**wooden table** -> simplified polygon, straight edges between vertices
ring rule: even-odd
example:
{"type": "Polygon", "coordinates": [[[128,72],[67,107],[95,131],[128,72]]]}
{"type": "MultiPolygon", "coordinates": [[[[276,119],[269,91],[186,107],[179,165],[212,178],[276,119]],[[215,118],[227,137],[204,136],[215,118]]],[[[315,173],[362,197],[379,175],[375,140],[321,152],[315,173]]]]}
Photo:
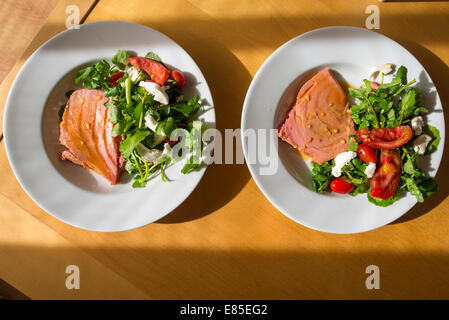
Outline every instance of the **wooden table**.
{"type": "MultiPolygon", "coordinates": [[[[9,166],[2,142],[0,150],[0,277],[32,298],[154,298],[158,299],[199,298],[273,299],[332,298],[449,298],[449,199],[448,163],[446,151],[437,178],[441,187],[439,193],[415,207],[398,221],[374,231],[352,235],[336,235],[317,232],[292,222],[273,207],[257,188],[245,165],[212,165],[195,191],[179,208],[160,221],[136,230],[119,233],[98,233],[81,230],[62,223],[40,209],[21,189],[9,166]],[[65,267],[71,264],[79,265],[81,273],[81,290],[67,290],[65,286],[65,267]],[[380,290],[367,290],[365,285],[367,265],[377,265],[380,270],[380,290]]],[[[99,0],[87,16],[86,22],[110,19],[126,20],[143,24],[163,32],[184,47],[196,61],[208,80],[215,102],[218,129],[238,128],[244,97],[253,75],[269,55],[286,40],[315,28],[332,25],[365,26],[365,8],[371,3],[380,7],[380,32],[401,43],[421,61],[435,82],[444,106],[449,104],[449,2],[382,3],[371,1],[224,1],[172,0],[163,3],[143,0],[130,1],[125,7],[122,0],[99,0]]],[[[66,5],[78,1],[61,1],[42,29],[2,83],[0,89],[0,103],[2,107],[12,81],[26,58],[41,43],[63,29],[66,16],[62,14],[66,5]]]]}

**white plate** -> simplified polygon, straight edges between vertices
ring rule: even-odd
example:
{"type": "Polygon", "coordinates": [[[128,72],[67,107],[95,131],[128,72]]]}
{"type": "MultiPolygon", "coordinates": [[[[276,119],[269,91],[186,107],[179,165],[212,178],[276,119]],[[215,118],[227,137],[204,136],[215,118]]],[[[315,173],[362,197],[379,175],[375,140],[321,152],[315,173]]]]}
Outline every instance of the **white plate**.
{"type": "MultiPolygon", "coordinates": [[[[428,74],[416,58],[396,42],[378,33],[359,28],[341,26],[318,29],[299,36],[287,42],[273,53],[257,72],[248,90],[244,104],[241,127],[243,132],[247,129],[275,129],[284,119],[301,85],[315,73],[325,66],[329,66],[339,78],[357,87],[368,77],[371,67],[389,62],[398,66],[403,65],[408,68],[408,80],[416,78],[417,82],[416,86],[423,90],[423,105],[433,111],[426,116],[426,122],[440,129],[441,139],[438,150],[427,159],[429,176],[434,176],[439,166],[443,151],[445,130],[442,106],[434,85],[428,74]]],[[[329,194],[319,194],[312,191],[311,186],[310,163],[301,159],[286,142],[279,141],[278,151],[270,155],[270,162],[279,161],[279,167],[274,175],[261,175],[262,163],[249,158],[247,141],[243,139],[244,152],[251,174],[261,190],[276,208],[293,220],[307,227],[321,231],[333,233],[354,233],[366,231],[385,225],[397,219],[416,204],[416,198],[410,194],[385,209],[369,203],[365,195],[356,196],[329,194]]],[[[278,137],[272,134],[270,143],[275,143],[278,137]]]]}
{"type": "Polygon", "coordinates": [[[169,65],[184,72],[188,83],[182,91],[187,98],[198,94],[204,103],[199,117],[213,127],[215,123],[215,114],[210,90],[202,73],[191,57],[175,42],[161,33],[145,26],[121,21],[102,21],[81,25],[79,29],[67,30],[57,35],[44,44],[29,58],[16,78],[8,96],[4,120],[4,136],[7,155],[14,173],[25,191],[40,207],[60,220],[77,227],[97,231],[121,231],[136,228],[158,220],[173,210],[187,198],[199,182],[205,172],[205,168],[186,175],[181,174],[182,162],[172,165],[166,172],[170,182],[164,183],[157,177],[149,182],[146,188],[132,189],[130,181],[111,187],[107,181],[99,176],[69,162],[59,160],[58,151],[63,149],[59,144],[58,111],[60,106],[66,102],[65,92],[74,88],[73,77],[76,71],[103,58],[109,61],[118,49],[125,49],[142,56],[151,51],[155,52],[169,65]]]}

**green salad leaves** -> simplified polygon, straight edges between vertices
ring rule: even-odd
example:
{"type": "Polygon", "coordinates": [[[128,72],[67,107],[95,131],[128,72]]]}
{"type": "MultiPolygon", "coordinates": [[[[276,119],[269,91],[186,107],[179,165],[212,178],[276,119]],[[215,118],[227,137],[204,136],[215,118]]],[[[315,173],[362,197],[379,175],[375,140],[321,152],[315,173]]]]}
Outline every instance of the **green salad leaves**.
{"type": "MultiPolygon", "coordinates": [[[[133,187],[144,187],[154,174],[159,172],[163,181],[166,181],[165,168],[180,156],[171,154],[171,147],[179,143],[185,145],[184,149],[190,151],[198,149],[200,154],[203,147],[202,139],[193,139],[198,130],[203,130],[201,121],[192,121],[194,117],[201,107],[199,97],[194,97],[188,100],[183,100],[181,89],[175,86],[177,82],[170,79],[164,84],[164,89],[169,98],[169,104],[162,104],[155,100],[154,95],[138,84],[139,80],[133,81],[127,71],[127,59],[132,55],[125,50],[118,50],[112,59],[112,66],[104,59],[77,72],[75,79],[76,84],[81,83],[84,88],[104,90],[105,95],[109,101],[104,104],[109,110],[110,121],[114,124],[112,132],[113,137],[122,136],[119,150],[126,161],[125,170],[134,177],[133,187]],[[171,133],[175,130],[184,130],[184,134],[176,141],[169,140],[171,133]],[[119,72],[122,73],[117,81],[115,86],[110,82],[111,76],[119,72]],[[153,127],[149,127],[145,119],[152,119],[157,125],[153,127]],[[154,160],[148,160],[154,154],[154,160]]],[[[199,158],[191,156],[182,169],[182,173],[189,173],[199,167],[199,158]]],[[[153,52],[148,52],[145,57],[163,64],[161,58],[153,52]]],[[[148,75],[141,70],[138,79],[149,79],[148,75]]]]}
{"type": "MultiPolygon", "coordinates": [[[[358,103],[350,107],[351,116],[355,124],[356,130],[367,127],[371,129],[378,128],[391,128],[402,125],[411,125],[411,119],[429,111],[422,104],[422,94],[420,90],[412,85],[416,83],[415,79],[411,81],[407,81],[407,68],[400,66],[390,83],[384,83],[384,77],[382,73],[382,83],[378,86],[373,86],[369,80],[365,79],[361,88],[349,88],[350,97],[357,99],[358,103]]],[[[365,173],[367,165],[357,157],[352,160],[342,168],[342,175],[346,181],[352,183],[354,187],[350,194],[355,195],[366,192],[368,200],[375,205],[385,207],[394,203],[406,192],[410,192],[419,202],[423,202],[425,198],[437,191],[438,186],[434,179],[426,176],[418,164],[420,156],[414,149],[413,140],[395,150],[399,153],[402,161],[402,169],[399,186],[394,196],[388,199],[373,198],[370,194],[370,180],[365,173]]],[[[316,192],[325,192],[330,191],[330,184],[334,178],[331,172],[335,162],[332,160],[320,165],[313,163],[312,173],[313,187],[316,192]]],[[[430,154],[437,149],[440,139],[440,134],[437,128],[427,124],[423,129],[423,133],[429,135],[432,139],[426,150],[426,154],[430,154]]],[[[354,135],[350,135],[348,139],[349,143],[348,150],[356,152],[361,141],[354,135]]],[[[379,156],[379,150],[376,151],[379,156]]]]}

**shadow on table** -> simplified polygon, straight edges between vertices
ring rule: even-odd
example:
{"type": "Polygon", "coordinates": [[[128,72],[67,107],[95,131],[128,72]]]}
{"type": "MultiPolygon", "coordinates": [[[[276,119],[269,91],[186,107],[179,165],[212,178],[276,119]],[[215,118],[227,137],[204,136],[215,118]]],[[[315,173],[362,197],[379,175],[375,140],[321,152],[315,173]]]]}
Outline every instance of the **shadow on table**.
{"type": "MultiPolygon", "coordinates": [[[[396,38],[396,40],[410,51],[422,64],[429,74],[436,87],[444,110],[446,106],[449,106],[449,68],[442,60],[429,50],[411,40],[396,38]]],[[[449,181],[447,178],[449,175],[449,162],[447,162],[449,139],[445,139],[444,151],[439,169],[436,178],[439,185],[439,189],[437,193],[428,198],[422,203],[417,204],[407,213],[393,222],[393,224],[405,222],[416,218],[428,212],[437,206],[449,196],[449,181]]],[[[446,127],[445,134],[447,138],[449,119],[449,113],[446,109],[444,115],[446,127]]],[[[441,144],[439,147],[443,147],[441,144]]]]}
{"type": "MultiPolygon", "coordinates": [[[[175,249],[171,248],[87,247],[82,250],[103,264],[104,268],[114,272],[127,282],[139,289],[153,299],[449,299],[448,283],[444,280],[449,276],[449,256],[444,253],[400,253],[367,251],[357,252],[285,250],[208,250],[189,248],[175,249]],[[380,290],[367,290],[365,283],[370,274],[366,272],[367,267],[373,264],[380,268],[380,290]]],[[[81,290],[72,290],[73,298],[78,299],[83,296],[99,299],[98,287],[113,289],[117,287],[114,283],[106,283],[101,268],[92,268],[91,263],[85,260],[78,261],[79,248],[29,246],[0,244],[0,252],[14,252],[15,256],[38,256],[49,261],[36,263],[36,269],[28,268],[21,269],[20,282],[29,288],[41,286],[38,279],[55,279],[48,286],[50,291],[59,283],[63,288],[68,275],[64,272],[67,265],[73,264],[78,266],[81,274],[81,290]],[[75,257],[66,262],[54,257],[75,257]],[[62,271],[54,274],[55,264],[62,271]],[[38,268],[44,265],[52,266],[49,268],[38,268]]],[[[57,298],[64,289],[45,292],[45,287],[35,291],[48,298],[57,298]]],[[[133,299],[131,291],[115,292],[116,299],[133,299]]]]}
{"type": "MultiPolygon", "coordinates": [[[[245,95],[251,81],[251,76],[243,64],[229,50],[213,40],[204,38],[199,34],[194,34],[190,40],[203,49],[200,51],[196,50],[194,58],[198,64],[208,82],[214,100],[216,116],[216,127],[222,134],[223,155],[222,162],[224,162],[224,129],[235,129],[240,128],[241,113],[245,95]],[[222,73],[222,65],[226,65],[226,74],[222,73]],[[217,59],[220,63],[216,63],[217,59]]],[[[201,218],[219,209],[233,199],[248,182],[251,176],[245,164],[213,164],[208,167],[202,180],[187,200],[167,216],[156,223],[179,223],[201,218]]],[[[234,156],[240,146],[240,142],[234,139],[234,156]]]]}

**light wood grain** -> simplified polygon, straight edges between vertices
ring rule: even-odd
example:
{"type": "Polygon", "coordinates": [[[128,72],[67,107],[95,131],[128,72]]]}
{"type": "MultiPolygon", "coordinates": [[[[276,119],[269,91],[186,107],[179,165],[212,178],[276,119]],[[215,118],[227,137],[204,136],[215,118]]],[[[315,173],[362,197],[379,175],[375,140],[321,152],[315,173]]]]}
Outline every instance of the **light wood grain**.
{"type": "Polygon", "coordinates": [[[0,21],[2,21],[2,28],[0,28],[0,84],[4,78],[30,43],[44,23],[46,19],[57,4],[57,0],[43,0],[39,1],[21,0],[3,0],[0,12],[0,21]]]}
{"type": "Polygon", "coordinates": [[[150,298],[125,280],[59,235],[44,224],[35,219],[30,219],[30,214],[0,194],[0,206],[1,210],[0,221],[2,228],[0,239],[0,271],[3,278],[16,288],[27,294],[30,298],[47,299],[55,298],[66,299],[88,298],[92,299],[100,297],[107,299],[115,299],[125,297],[139,299],[146,299],[150,298]],[[67,275],[66,268],[70,265],[77,265],[80,270],[80,290],[68,290],[65,283],[67,275]]]}
{"type": "MultiPolygon", "coordinates": [[[[0,145],[0,195],[10,204],[20,208],[21,216],[8,215],[9,227],[22,226],[15,238],[27,233],[30,220],[44,226],[35,232],[45,239],[56,233],[61,237],[53,241],[55,249],[50,251],[37,242],[16,240],[7,236],[0,238],[0,247],[8,247],[10,251],[16,246],[47,254],[48,260],[35,260],[39,268],[57,268],[62,262],[57,258],[60,248],[69,245],[81,250],[143,293],[154,298],[283,298],[287,299],[310,298],[449,298],[449,237],[448,202],[449,182],[444,179],[449,173],[446,152],[438,176],[441,188],[437,195],[414,208],[398,222],[367,233],[352,235],[335,235],[317,232],[298,225],[282,215],[264,197],[251,178],[245,165],[212,165],[194,193],[177,209],[161,221],[136,230],[119,233],[97,233],[76,229],[61,222],[41,210],[21,189],[8,164],[3,145],[0,145]],[[378,265],[381,272],[381,290],[365,289],[365,268],[371,264],[378,265]]],[[[101,0],[86,21],[117,19],[141,23],[165,33],[184,47],[199,65],[209,83],[214,98],[219,129],[239,127],[243,99],[252,77],[263,62],[277,47],[294,36],[318,27],[330,25],[344,25],[365,26],[365,7],[373,1],[232,1],[166,1],[162,7],[155,1],[131,1],[125,8],[120,0],[101,0]]],[[[381,32],[400,42],[422,62],[436,84],[445,107],[449,101],[449,40],[445,30],[449,30],[449,3],[378,3],[381,10],[381,32]]],[[[33,297],[56,297],[65,292],[40,290],[13,273],[24,294],[33,293],[33,297]]],[[[15,267],[26,275],[30,271],[13,260],[3,263],[3,269],[15,267]]],[[[101,278],[96,285],[106,289],[111,285],[101,278]]],[[[120,297],[131,297],[134,291],[120,291],[120,297]]],[[[0,218],[13,209],[0,207],[0,218]]],[[[0,97],[5,97],[6,89],[1,85],[0,97]]],[[[0,235],[4,228],[0,223],[0,235]]]]}
{"type": "Polygon", "coordinates": [[[0,120],[0,141],[3,134],[3,112],[7,95],[15,77],[26,60],[35,50],[47,40],[58,33],[66,29],[66,19],[68,15],[65,11],[69,5],[74,5],[78,6],[80,13],[80,18],[87,14],[90,8],[95,4],[95,0],[60,0],[59,2],[55,0],[45,0],[41,1],[29,0],[21,0],[17,1],[9,0],[3,0],[0,12],[0,18],[5,15],[6,24],[2,18],[2,28],[0,28],[0,120]]]}

